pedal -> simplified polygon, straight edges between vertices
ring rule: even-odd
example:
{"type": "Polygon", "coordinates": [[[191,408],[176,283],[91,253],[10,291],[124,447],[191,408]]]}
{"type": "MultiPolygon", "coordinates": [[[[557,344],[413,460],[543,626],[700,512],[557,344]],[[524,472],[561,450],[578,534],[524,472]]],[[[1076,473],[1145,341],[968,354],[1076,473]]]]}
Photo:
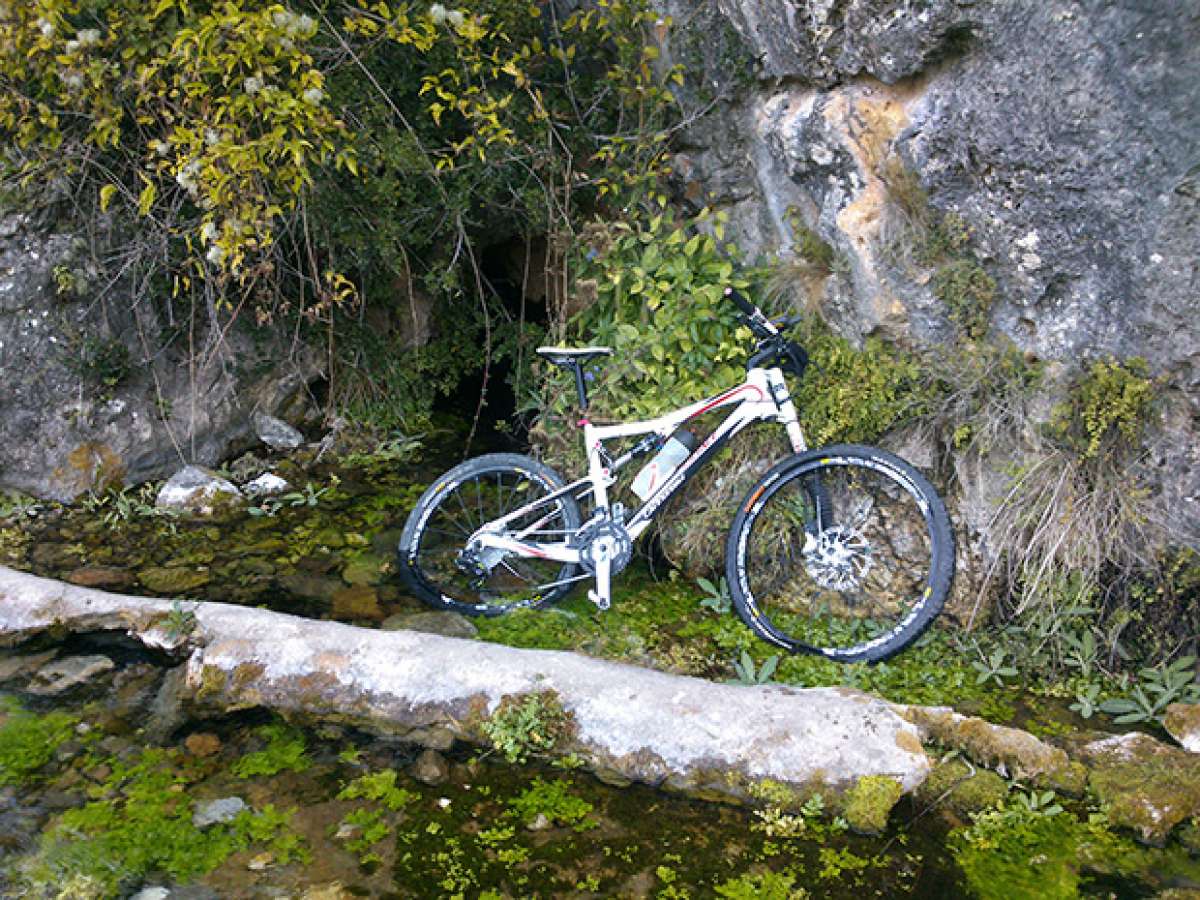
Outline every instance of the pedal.
{"type": "Polygon", "coordinates": [[[601,596],[597,591],[588,589],[588,599],[595,604],[598,609],[602,611],[607,611],[610,607],[610,599],[606,597],[601,596]]]}

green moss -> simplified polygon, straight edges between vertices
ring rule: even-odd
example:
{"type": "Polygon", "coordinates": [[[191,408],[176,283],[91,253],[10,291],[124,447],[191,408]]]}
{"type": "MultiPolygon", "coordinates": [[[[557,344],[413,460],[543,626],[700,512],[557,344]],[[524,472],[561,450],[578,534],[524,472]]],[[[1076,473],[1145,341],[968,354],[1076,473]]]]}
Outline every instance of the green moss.
{"type": "Polygon", "coordinates": [[[71,737],[78,720],[65,712],[33,713],[23,710],[14,702],[5,699],[0,702],[0,785],[21,783],[32,778],[52,759],[57,748],[71,737]]]}
{"type": "Polygon", "coordinates": [[[715,887],[715,892],[718,896],[735,900],[802,900],[810,896],[807,890],[796,885],[796,876],[786,872],[777,873],[769,871],[755,874],[745,874],[725,881],[715,887]]]}
{"type": "Polygon", "coordinates": [[[843,816],[853,830],[862,834],[879,834],[886,830],[889,813],[901,797],[903,790],[901,784],[890,776],[878,775],[861,777],[843,798],[844,806],[843,816]]]}
{"type": "Polygon", "coordinates": [[[552,824],[572,826],[577,831],[588,830],[596,826],[595,820],[589,818],[594,808],[592,804],[571,792],[571,783],[560,779],[548,782],[536,777],[529,788],[510,801],[510,811],[526,825],[533,823],[540,816],[545,816],[552,824]]]}
{"type": "Polygon", "coordinates": [[[1108,809],[1113,824],[1132,829],[1147,843],[1162,844],[1175,826],[1195,815],[1200,815],[1200,770],[1190,753],[1161,745],[1145,736],[1130,747],[1119,746],[1111,752],[1096,755],[1092,760],[1087,786],[1108,809]]]}
{"type": "Polygon", "coordinates": [[[270,776],[285,771],[304,771],[312,764],[306,754],[305,740],[302,732],[280,724],[271,724],[258,729],[259,736],[266,741],[266,746],[261,750],[249,753],[233,763],[231,770],[238,778],[250,778],[258,776],[270,776]]]}
{"type": "Polygon", "coordinates": [[[917,799],[926,804],[945,804],[960,816],[965,816],[1002,805],[1008,795],[1009,789],[1007,782],[994,772],[986,769],[972,768],[960,759],[952,759],[941,763],[935,767],[917,791],[917,799]]]}
{"type": "Polygon", "coordinates": [[[148,749],[129,765],[111,759],[112,775],[95,793],[102,795],[78,808],[66,811],[49,826],[35,855],[21,862],[17,872],[20,882],[31,888],[85,881],[98,887],[97,896],[109,896],[138,883],[149,872],[159,872],[184,883],[219,866],[230,854],[253,843],[266,843],[280,862],[305,856],[299,837],[289,830],[291,815],[267,806],[261,813],[243,812],[234,822],[198,829],[192,822],[193,809],[183,789],[191,779],[172,752],[148,749]]]}

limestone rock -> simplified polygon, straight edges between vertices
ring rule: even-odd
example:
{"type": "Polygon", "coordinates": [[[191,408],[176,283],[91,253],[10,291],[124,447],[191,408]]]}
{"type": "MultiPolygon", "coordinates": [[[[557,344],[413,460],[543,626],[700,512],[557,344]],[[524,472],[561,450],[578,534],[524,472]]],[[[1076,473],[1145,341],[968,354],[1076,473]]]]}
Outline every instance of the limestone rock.
{"type": "Polygon", "coordinates": [[[244,800],[239,797],[234,796],[197,803],[193,812],[192,821],[194,826],[202,829],[211,825],[232,822],[247,806],[244,800]]]}
{"type": "Polygon", "coordinates": [[[1143,842],[1162,846],[1173,827],[1200,814],[1200,757],[1162,743],[1147,735],[1134,732],[1095,741],[1084,746],[1081,753],[1091,769],[1088,781],[1090,789],[1108,808],[1109,818],[1114,824],[1132,829],[1143,842]]]}
{"type": "Polygon", "coordinates": [[[1200,753],[1200,704],[1173,703],[1167,707],[1164,723],[1165,730],[1187,750],[1196,753],[1200,753]]]}
{"type": "MultiPolygon", "coordinates": [[[[889,776],[909,793],[924,779],[930,767],[917,730],[884,701],[848,689],[725,685],[557,651],[525,650],[410,631],[387,632],[219,603],[204,603],[196,608],[196,641],[189,645],[182,691],[201,711],[264,707],[292,716],[336,713],[342,723],[415,739],[428,735],[484,743],[482,723],[506,703],[510,706],[533,694],[555,693],[565,723],[555,753],[574,753],[593,771],[703,796],[745,799],[752,785],[767,778],[797,789],[818,785],[831,800],[866,776],[889,776]]],[[[25,640],[53,628],[69,631],[117,628],[151,646],[174,646],[161,622],[172,606],[166,601],[119,596],[64,584],[0,567],[0,644],[25,640]]]]}
{"type": "Polygon", "coordinates": [[[467,617],[455,612],[430,610],[426,611],[399,613],[389,617],[382,623],[381,628],[389,631],[408,630],[441,635],[447,637],[470,639],[477,637],[478,629],[467,617]]]}
{"type": "Polygon", "coordinates": [[[296,449],[304,443],[304,437],[297,429],[282,420],[264,413],[256,411],[252,417],[252,424],[256,434],[263,443],[275,450],[285,451],[296,449]]]}
{"type": "Polygon", "coordinates": [[[199,466],[189,465],[174,474],[161,488],[156,500],[156,507],[198,515],[211,515],[237,505],[242,501],[242,494],[235,485],[213,472],[199,466]]]}
{"type": "Polygon", "coordinates": [[[292,348],[290,338],[262,339],[219,324],[219,336],[203,318],[196,320],[195,343],[174,341],[177,322],[164,304],[111,302],[130,295],[132,286],[115,270],[104,270],[113,250],[129,237],[97,220],[76,234],[43,224],[28,215],[7,215],[0,209],[0,372],[5,373],[0,399],[0,489],[17,489],[38,497],[69,501],[90,490],[166,477],[179,466],[181,445],[196,462],[210,466],[253,444],[249,410],[256,408],[278,416],[304,397],[304,386],[321,371],[319,353],[304,346],[292,348]],[[206,348],[189,365],[188,347],[206,348]],[[106,302],[99,302],[101,290],[108,290],[106,302]]]}
{"type": "Polygon", "coordinates": [[[48,664],[37,671],[27,689],[31,693],[46,696],[57,695],[83,684],[96,677],[114,669],[115,665],[111,659],[102,655],[68,657],[48,664]]]}
{"type": "Polygon", "coordinates": [[[261,475],[243,485],[243,492],[250,497],[260,497],[273,496],[287,491],[290,486],[288,480],[269,472],[261,475]]]}

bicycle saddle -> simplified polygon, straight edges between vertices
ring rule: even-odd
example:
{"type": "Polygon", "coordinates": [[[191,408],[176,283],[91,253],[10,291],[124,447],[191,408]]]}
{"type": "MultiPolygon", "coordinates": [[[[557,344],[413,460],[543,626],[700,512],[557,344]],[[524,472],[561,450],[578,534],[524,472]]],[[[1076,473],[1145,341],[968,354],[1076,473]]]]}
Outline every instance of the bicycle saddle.
{"type": "Polygon", "coordinates": [[[585,363],[594,358],[613,355],[612,348],[595,346],[579,348],[538,347],[536,353],[556,365],[567,367],[585,363]]]}

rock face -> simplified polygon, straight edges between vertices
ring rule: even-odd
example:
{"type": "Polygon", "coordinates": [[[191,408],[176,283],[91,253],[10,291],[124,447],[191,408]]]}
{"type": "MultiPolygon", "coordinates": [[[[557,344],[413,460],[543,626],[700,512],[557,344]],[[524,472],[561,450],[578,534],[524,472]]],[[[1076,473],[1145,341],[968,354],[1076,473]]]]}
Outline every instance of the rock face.
{"type": "Polygon", "coordinates": [[[14,643],[54,627],[68,631],[121,629],[147,644],[188,654],[178,688],[182,698],[203,708],[234,709],[265,705],[289,714],[327,717],[394,734],[443,750],[451,740],[484,741],[484,725],[502,704],[553,691],[569,724],[557,752],[577,754],[588,766],[610,780],[643,782],[715,797],[743,798],[751,784],[767,778],[795,787],[819,786],[831,796],[850,790],[867,776],[885,777],[904,791],[913,791],[931,767],[915,728],[884,701],[844,689],[796,689],[780,686],[741,687],[670,675],[561,652],[523,650],[408,631],[384,632],[212,602],[195,608],[196,627],[186,639],[168,631],[168,602],[103,593],[0,568],[0,645],[14,643]]]}
{"type": "Polygon", "coordinates": [[[238,326],[212,333],[199,319],[189,324],[187,312],[145,304],[130,312],[121,293],[128,287],[97,270],[89,260],[84,238],[48,231],[22,216],[0,211],[0,368],[5,382],[0,395],[0,489],[17,489],[41,497],[67,501],[90,489],[121,482],[134,483],[168,474],[186,461],[209,465],[256,442],[250,416],[256,408],[268,414],[287,414],[302,398],[302,387],[318,374],[314,358],[304,353],[290,362],[279,346],[259,345],[238,326]],[[188,364],[188,330],[193,325],[194,364],[188,364]]]}
{"type": "MultiPolygon", "coordinates": [[[[992,337],[1007,335],[1027,354],[1062,362],[1064,373],[1092,358],[1143,356],[1165,380],[1165,424],[1150,451],[1153,463],[1169,474],[1160,485],[1176,541],[1200,544],[1200,269],[1200,172],[1194,152],[1200,137],[1200,18],[1187,3],[1110,3],[1028,0],[858,0],[797,4],[758,0],[724,0],[702,5],[663,0],[680,27],[670,39],[669,56],[690,74],[682,92],[689,110],[715,103],[714,111],[687,131],[675,165],[681,195],[729,211],[731,231],[749,253],[788,251],[800,240],[797,221],[831,247],[837,263],[816,292],[826,318],[848,338],[877,334],[914,347],[962,341],[948,305],[936,295],[932,267],[896,247],[898,195],[915,188],[927,196],[933,216],[960,216],[971,261],[996,281],[995,301],[981,312],[992,337]]],[[[987,489],[963,504],[987,505],[987,489]]]]}

